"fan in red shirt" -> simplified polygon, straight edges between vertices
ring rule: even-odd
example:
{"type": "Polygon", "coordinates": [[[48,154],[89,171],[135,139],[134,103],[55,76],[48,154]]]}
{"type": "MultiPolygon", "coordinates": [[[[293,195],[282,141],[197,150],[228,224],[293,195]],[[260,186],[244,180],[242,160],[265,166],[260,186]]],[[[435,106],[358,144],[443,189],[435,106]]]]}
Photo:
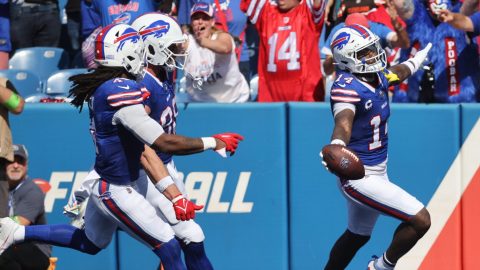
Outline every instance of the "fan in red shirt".
{"type": "Polygon", "coordinates": [[[258,101],[263,102],[288,101],[324,101],[324,88],[320,66],[320,60],[318,44],[324,21],[325,0],[242,0],[241,7],[259,32],[260,40],[258,68],[259,78],[258,101]]]}

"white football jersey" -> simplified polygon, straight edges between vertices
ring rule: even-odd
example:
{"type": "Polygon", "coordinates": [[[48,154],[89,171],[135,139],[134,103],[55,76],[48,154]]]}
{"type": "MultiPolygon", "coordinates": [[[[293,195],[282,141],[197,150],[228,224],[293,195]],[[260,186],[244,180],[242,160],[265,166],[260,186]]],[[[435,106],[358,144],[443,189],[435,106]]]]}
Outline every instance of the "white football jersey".
{"type": "MultiPolygon", "coordinates": [[[[189,54],[185,66],[185,70],[188,74],[186,77],[186,88],[190,101],[195,102],[212,102],[231,103],[246,102],[249,97],[249,87],[246,80],[240,71],[234,50],[229,54],[219,54],[214,52],[209,49],[199,46],[194,37],[189,34],[189,46],[188,50],[189,54]]],[[[217,39],[217,33],[212,34],[212,40],[217,39]]],[[[234,47],[234,42],[232,37],[231,41],[234,47]]]]}

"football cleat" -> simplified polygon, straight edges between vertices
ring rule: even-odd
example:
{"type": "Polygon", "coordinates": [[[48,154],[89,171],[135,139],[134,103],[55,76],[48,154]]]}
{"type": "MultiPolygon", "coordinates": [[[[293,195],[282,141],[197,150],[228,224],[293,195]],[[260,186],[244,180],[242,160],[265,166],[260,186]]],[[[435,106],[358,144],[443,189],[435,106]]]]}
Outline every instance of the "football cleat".
{"type": "Polygon", "coordinates": [[[1,218],[0,221],[0,255],[14,243],[14,232],[21,226],[15,222],[11,219],[11,218],[7,217],[5,218],[1,218]]]}

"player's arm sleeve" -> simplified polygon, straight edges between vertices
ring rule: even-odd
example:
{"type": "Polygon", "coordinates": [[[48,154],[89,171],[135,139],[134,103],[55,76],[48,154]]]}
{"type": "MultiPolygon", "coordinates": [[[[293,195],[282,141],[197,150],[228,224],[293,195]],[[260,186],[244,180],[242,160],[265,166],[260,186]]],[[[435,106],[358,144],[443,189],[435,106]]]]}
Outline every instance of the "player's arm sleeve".
{"type": "Polygon", "coordinates": [[[333,84],[331,90],[331,94],[330,99],[332,104],[339,103],[349,103],[354,105],[360,102],[361,100],[360,96],[358,94],[356,90],[340,87],[337,86],[339,85],[333,84]]]}
{"type": "Polygon", "coordinates": [[[323,27],[325,11],[326,7],[327,0],[306,0],[306,3],[312,15],[313,20],[316,26],[320,28],[322,28],[323,27]]]}
{"type": "Polygon", "coordinates": [[[240,7],[240,8],[247,16],[251,22],[251,23],[255,24],[260,21],[261,16],[264,10],[266,5],[269,0],[241,0],[240,7]]]}
{"type": "Polygon", "coordinates": [[[148,116],[142,104],[137,104],[135,105],[127,106],[123,107],[117,111],[114,115],[112,121],[112,125],[121,124],[130,131],[140,140],[144,143],[150,146],[154,143],[157,138],[164,133],[164,131],[160,124],[148,116]]]}
{"type": "Polygon", "coordinates": [[[338,113],[339,113],[344,110],[348,109],[354,112],[355,114],[356,110],[356,106],[350,103],[345,103],[339,102],[334,104],[332,110],[334,118],[338,113]]]}

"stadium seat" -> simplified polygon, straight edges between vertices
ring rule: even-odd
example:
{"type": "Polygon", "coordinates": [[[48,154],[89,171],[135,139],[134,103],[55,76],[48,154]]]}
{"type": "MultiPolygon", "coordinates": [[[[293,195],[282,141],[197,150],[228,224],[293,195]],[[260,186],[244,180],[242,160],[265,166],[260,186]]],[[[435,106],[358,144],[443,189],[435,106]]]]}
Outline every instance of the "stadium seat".
{"type": "Polygon", "coordinates": [[[37,75],[44,83],[52,73],[61,69],[68,68],[69,62],[69,58],[68,53],[61,48],[51,47],[31,47],[17,50],[9,61],[10,69],[17,69],[28,70],[37,75]]]}
{"type": "Polygon", "coordinates": [[[57,71],[50,76],[47,81],[46,86],[45,94],[50,95],[57,95],[68,96],[69,90],[71,86],[71,82],[68,80],[71,76],[79,74],[86,73],[88,69],[80,68],[75,69],[66,69],[57,71]]]}
{"type": "Polygon", "coordinates": [[[22,97],[26,98],[26,97],[40,93],[42,86],[40,79],[36,75],[29,71],[23,70],[11,69],[6,70],[0,70],[0,76],[8,78],[12,83],[18,91],[22,97]]]}
{"type": "Polygon", "coordinates": [[[250,101],[255,101],[257,100],[258,92],[258,76],[257,74],[253,76],[250,81],[250,101]]]}

